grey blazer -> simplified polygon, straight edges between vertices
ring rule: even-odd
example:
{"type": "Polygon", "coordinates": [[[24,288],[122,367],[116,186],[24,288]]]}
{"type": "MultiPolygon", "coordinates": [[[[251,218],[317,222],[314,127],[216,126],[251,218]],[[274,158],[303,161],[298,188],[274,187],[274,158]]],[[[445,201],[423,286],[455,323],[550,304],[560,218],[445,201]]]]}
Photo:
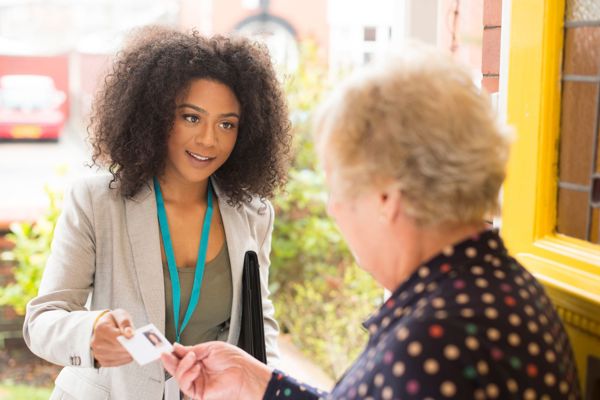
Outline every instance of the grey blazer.
{"type": "MultiPolygon", "coordinates": [[[[110,175],[104,174],[77,181],[65,198],[63,211],[57,223],[49,258],[44,273],[38,296],[28,304],[23,330],[25,341],[33,353],[53,363],[65,366],[56,380],[52,399],[162,399],[164,389],[165,373],[159,361],[140,367],[135,362],[119,367],[94,369],[90,347],[93,323],[102,310],[122,308],[130,313],[137,327],[153,322],[163,333],[165,329],[165,310],[164,287],[156,204],[152,184],[147,184],[133,199],[125,199],[118,190],[108,189],[110,175]]],[[[226,234],[232,272],[233,292],[230,326],[222,332],[221,339],[233,344],[238,344],[241,324],[241,286],[243,259],[246,251],[253,250],[258,254],[260,264],[267,357],[270,365],[276,366],[278,358],[277,344],[278,326],[273,316],[274,308],[269,298],[268,281],[269,258],[273,225],[273,209],[269,202],[264,203],[256,199],[237,208],[228,205],[226,195],[220,191],[217,182],[213,181],[226,234]]]]}

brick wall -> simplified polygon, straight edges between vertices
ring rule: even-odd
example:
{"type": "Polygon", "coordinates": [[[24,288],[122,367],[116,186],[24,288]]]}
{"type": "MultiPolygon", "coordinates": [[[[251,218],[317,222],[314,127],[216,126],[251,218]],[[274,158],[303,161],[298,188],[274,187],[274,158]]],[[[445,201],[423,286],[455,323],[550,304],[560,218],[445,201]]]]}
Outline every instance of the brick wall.
{"type": "Polygon", "coordinates": [[[490,93],[498,92],[499,82],[500,56],[501,21],[502,9],[502,0],[484,0],[483,25],[484,25],[482,51],[482,86],[490,93]]]}

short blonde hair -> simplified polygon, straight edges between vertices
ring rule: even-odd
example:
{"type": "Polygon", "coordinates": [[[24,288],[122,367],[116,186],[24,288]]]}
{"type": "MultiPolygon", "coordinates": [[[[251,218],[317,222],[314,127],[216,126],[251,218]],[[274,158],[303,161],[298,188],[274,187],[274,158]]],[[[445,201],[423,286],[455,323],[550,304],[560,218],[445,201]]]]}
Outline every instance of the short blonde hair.
{"type": "Polygon", "coordinates": [[[350,196],[364,188],[372,188],[395,181],[402,192],[406,212],[422,225],[477,222],[497,210],[499,189],[504,179],[509,147],[509,133],[498,122],[487,95],[476,86],[468,70],[454,62],[449,56],[424,46],[412,44],[401,55],[390,58],[385,62],[368,66],[337,89],[319,110],[315,122],[318,152],[322,155],[326,151],[330,158],[332,166],[345,184],[344,194],[350,196]]]}

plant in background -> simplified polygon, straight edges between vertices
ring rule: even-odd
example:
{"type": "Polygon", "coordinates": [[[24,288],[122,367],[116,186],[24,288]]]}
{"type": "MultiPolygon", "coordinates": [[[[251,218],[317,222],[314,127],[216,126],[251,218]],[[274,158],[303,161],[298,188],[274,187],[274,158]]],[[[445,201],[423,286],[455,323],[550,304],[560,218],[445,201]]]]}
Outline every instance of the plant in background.
{"type": "Polygon", "coordinates": [[[45,186],[45,191],[49,201],[49,206],[45,212],[35,223],[27,222],[13,223],[10,227],[10,232],[6,237],[15,244],[14,248],[1,254],[2,260],[14,263],[13,276],[15,281],[0,288],[0,305],[11,306],[17,314],[24,315],[27,302],[36,296],[47,259],[50,253],[50,247],[56,223],[60,214],[60,205],[63,193],[45,186]]]}
{"type": "Polygon", "coordinates": [[[284,331],[289,333],[293,342],[310,358],[319,364],[332,378],[338,378],[365,345],[368,336],[359,325],[382,300],[383,292],[369,275],[357,267],[337,228],[326,212],[326,194],[323,175],[318,169],[312,138],[310,120],[315,107],[329,88],[326,69],[318,63],[316,45],[304,42],[301,48],[301,63],[293,78],[285,82],[295,137],[295,154],[285,193],[278,194],[274,201],[277,216],[273,236],[270,284],[276,309],[276,316],[284,331]]]}

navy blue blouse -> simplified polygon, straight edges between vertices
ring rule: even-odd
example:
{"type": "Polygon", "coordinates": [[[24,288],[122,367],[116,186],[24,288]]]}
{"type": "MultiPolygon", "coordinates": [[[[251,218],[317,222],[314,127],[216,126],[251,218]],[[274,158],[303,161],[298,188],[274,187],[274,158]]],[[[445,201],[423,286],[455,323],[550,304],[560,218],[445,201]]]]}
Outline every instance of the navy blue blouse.
{"type": "Polygon", "coordinates": [[[364,323],[370,335],[366,349],[340,380],[331,393],[324,393],[298,382],[278,371],[274,371],[263,399],[442,399],[446,398],[473,399],[581,399],[576,368],[570,344],[561,322],[543,288],[532,275],[508,255],[501,239],[495,231],[484,231],[479,235],[452,246],[421,266],[396,290],[375,315],[364,323]]]}

